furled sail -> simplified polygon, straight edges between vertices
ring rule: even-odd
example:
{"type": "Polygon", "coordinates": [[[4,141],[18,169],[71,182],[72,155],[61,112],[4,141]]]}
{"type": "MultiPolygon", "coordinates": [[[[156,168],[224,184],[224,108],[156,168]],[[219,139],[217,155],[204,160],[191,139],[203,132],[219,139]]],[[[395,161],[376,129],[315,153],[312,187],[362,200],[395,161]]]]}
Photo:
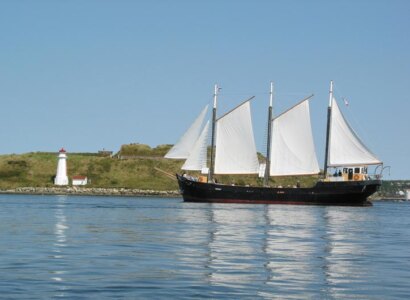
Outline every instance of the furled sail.
{"type": "Polygon", "coordinates": [[[180,139],[168,152],[165,156],[165,158],[178,159],[184,159],[188,158],[195,144],[198,139],[201,132],[201,127],[203,123],[206,113],[208,109],[208,104],[201,112],[189,129],[185,133],[180,139]]]}
{"type": "Polygon", "coordinates": [[[190,155],[181,168],[183,170],[202,170],[206,168],[207,158],[207,150],[209,131],[209,120],[205,126],[200,136],[196,142],[190,155]]]}
{"type": "Polygon", "coordinates": [[[309,97],[284,113],[275,118],[272,122],[272,133],[270,165],[270,176],[300,175],[318,174],[320,171],[316,155],[311,127],[309,105],[309,97]]]}
{"type": "Polygon", "coordinates": [[[215,164],[215,174],[258,174],[259,170],[259,164],[257,156],[252,125],[250,106],[250,101],[248,100],[243,103],[230,112],[218,119],[216,123],[216,141],[215,164]]]}
{"type": "Polygon", "coordinates": [[[333,98],[332,103],[329,144],[329,161],[328,166],[331,167],[343,166],[366,165],[380,164],[382,163],[363,143],[347,122],[341,112],[335,98],[333,98]]]}

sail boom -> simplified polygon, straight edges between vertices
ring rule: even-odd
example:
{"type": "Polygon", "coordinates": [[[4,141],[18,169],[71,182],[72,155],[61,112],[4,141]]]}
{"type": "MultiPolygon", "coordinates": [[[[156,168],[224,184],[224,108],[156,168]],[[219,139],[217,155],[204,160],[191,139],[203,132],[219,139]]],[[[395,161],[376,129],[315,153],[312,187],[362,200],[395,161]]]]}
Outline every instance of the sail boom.
{"type": "Polygon", "coordinates": [[[384,163],[380,161],[377,162],[368,162],[354,163],[336,164],[329,164],[328,167],[349,167],[360,166],[377,165],[381,165],[384,163]]]}
{"type": "Polygon", "coordinates": [[[308,176],[319,175],[320,173],[321,172],[317,172],[313,173],[293,174],[274,174],[270,176],[272,177],[286,177],[303,176],[308,176]]]}

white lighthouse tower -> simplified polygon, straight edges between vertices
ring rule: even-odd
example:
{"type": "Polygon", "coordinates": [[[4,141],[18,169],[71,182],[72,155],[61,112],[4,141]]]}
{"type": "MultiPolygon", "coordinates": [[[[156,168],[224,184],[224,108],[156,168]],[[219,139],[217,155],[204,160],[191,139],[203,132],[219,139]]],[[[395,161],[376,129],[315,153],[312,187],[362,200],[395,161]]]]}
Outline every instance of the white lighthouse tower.
{"type": "Polygon", "coordinates": [[[68,185],[67,168],[66,161],[67,157],[66,155],[66,151],[63,147],[59,152],[58,159],[57,171],[54,183],[56,185],[68,185]]]}

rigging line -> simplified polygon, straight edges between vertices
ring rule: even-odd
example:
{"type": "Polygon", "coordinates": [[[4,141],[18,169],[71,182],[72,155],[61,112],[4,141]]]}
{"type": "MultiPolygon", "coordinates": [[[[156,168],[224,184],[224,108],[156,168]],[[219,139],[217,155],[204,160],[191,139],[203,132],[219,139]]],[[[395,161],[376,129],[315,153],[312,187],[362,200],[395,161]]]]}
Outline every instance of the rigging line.
{"type": "MultiPolygon", "coordinates": [[[[275,95],[284,96],[299,96],[308,94],[308,92],[277,92],[279,93],[275,93],[275,95]]],[[[314,94],[312,91],[311,94],[314,94]]]]}
{"type": "Polygon", "coordinates": [[[280,114],[274,118],[273,117],[272,121],[278,118],[291,110],[305,101],[309,100],[310,99],[315,95],[313,94],[303,99],[296,104],[294,105],[290,108],[280,114]]]}
{"type": "MultiPolygon", "coordinates": [[[[244,96],[249,95],[251,94],[256,96],[263,95],[270,95],[270,93],[268,92],[260,92],[242,93],[230,93],[220,92],[222,93],[218,93],[218,95],[225,96],[244,96]]],[[[276,95],[283,96],[296,96],[305,95],[308,93],[304,92],[278,92],[274,94],[276,95]]]]}
{"type": "Polygon", "coordinates": [[[343,96],[344,94],[334,83],[334,88],[333,95],[335,99],[341,99],[342,103],[343,101],[344,106],[348,107],[350,104],[350,100],[349,102],[350,97],[343,96]],[[335,95],[336,94],[338,95],[335,95]]]}
{"type": "MultiPolygon", "coordinates": [[[[342,89],[338,88],[337,84],[333,83],[334,87],[333,94],[334,98],[339,99],[339,98],[344,102],[346,102],[344,100],[348,98],[346,97],[345,97],[343,92],[342,89]],[[334,95],[337,94],[337,96],[334,95]]],[[[343,103],[345,104],[347,103],[345,103],[343,103]]]]}
{"type": "MultiPolygon", "coordinates": [[[[374,143],[375,138],[373,134],[368,130],[368,127],[364,126],[362,122],[361,123],[361,118],[357,118],[354,110],[347,109],[344,107],[346,109],[343,109],[345,119],[353,131],[356,135],[362,142],[371,153],[374,153],[368,149],[374,149],[375,141],[374,143]]],[[[336,99],[340,98],[345,104],[342,106],[346,106],[344,99],[347,98],[340,95],[344,95],[343,94],[340,88],[336,87],[337,95],[336,99]]],[[[351,106],[350,100],[348,105],[351,106]]],[[[357,102],[355,100],[353,104],[357,102]]],[[[378,157],[377,155],[374,156],[378,157]]]]}
{"type": "Polygon", "coordinates": [[[218,121],[226,116],[232,112],[248,102],[254,99],[256,97],[254,96],[251,97],[244,101],[240,104],[226,113],[220,117],[215,120],[218,121]]]}
{"type": "Polygon", "coordinates": [[[268,95],[269,93],[264,92],[260,92],[258,93],[220,93],[217,95],[225,95],[225,96],[227,95],[232,96],[230,95],[235,95],[235,96],[239,95],[243,96],[244,95],[251,95],[249,94],[258,95],[268,95]]]}

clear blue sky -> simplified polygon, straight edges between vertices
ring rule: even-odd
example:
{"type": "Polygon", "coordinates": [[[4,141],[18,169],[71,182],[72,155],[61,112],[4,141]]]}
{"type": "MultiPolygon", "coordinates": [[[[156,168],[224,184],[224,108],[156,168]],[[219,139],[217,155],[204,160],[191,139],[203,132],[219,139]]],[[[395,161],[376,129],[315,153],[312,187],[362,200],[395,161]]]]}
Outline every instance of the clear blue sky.
{"type": "Polygon", "coordinates": [[[105,148],[116,152],[122,144],[137,142],[153,146],[175,142],[205,105],[211,102],[214,83],[221,84],[220,111],[222,113],[249,96],[256,95],[254,102],[254,123],[258,148],[263,151],[268,99],[269,81],[275,81],[275,113],[279,113],[311,93],[315,94],[311,107],[316,146],[321,166],[323,161],[326,110],[330,79],[335,80],[336,96],[349,98],[350,106],[343,110],[365,143],[392,169],[390,179],[410,179],[410,117],[410,98],[408,89],[410,85],[410,0],[268,1],[209,0],[205,1],[174,0],[116,1],[112,0],[30,1],[1,0],[0,5],[0,96],[1,106],[0,154],[40,151],[55,151],[64,146],[69,152],[96,151],[105,148]]]}

